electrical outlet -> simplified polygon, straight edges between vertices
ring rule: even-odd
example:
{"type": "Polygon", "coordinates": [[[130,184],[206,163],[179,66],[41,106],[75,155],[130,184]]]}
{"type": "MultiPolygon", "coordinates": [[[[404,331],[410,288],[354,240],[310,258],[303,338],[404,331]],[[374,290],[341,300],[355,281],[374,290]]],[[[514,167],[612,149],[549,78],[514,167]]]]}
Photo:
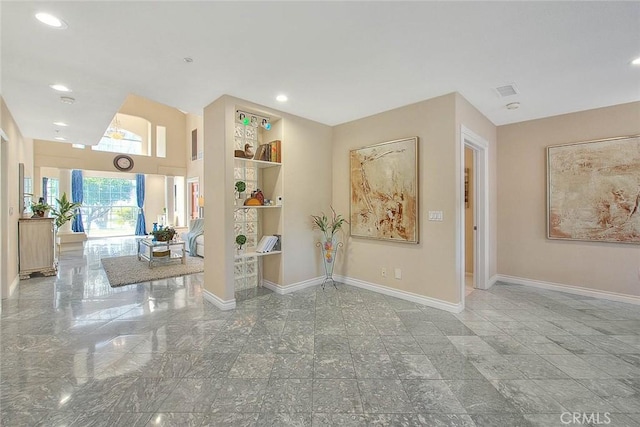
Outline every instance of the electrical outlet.
{"type": "Polygon", "coordinates": [[[402,273],[400,268],[395,268],[394,275],[395,273],[395,279],[401,280],[402,278],[402,273]]]}
{"type": "Polygon", "coordinates": [[[386,268],[382,267],[384,268],[381,268],[381,276],[384,278],[386,278],[387,273],[386,268]]]}

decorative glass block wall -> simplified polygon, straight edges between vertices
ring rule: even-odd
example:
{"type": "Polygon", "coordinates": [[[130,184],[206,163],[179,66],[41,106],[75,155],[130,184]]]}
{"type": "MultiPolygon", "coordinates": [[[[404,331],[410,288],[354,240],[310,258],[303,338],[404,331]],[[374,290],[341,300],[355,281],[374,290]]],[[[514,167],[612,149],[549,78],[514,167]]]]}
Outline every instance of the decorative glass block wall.
{"type": "MultiPolygon", "coordinates": [[[[256,247],[258,234],[258,211],[254,208],[242,208],[237,206],[234,212],[234,236],[243,234],[248,238],[245,247],[256,247]]],[[[258,261],[257,257],[235,258],[234,267],[235,290],[239,291],[257,287],[259,283],[258,261]]],[[[244,181],[246,185],[245,198],[258,188],[258,169],[249,162],[236,162],[234,170],[234,181],[244,181]]],[[[245,150],[248,144],[253,151],[258,145],[258,129],[253,126],[235,122],[235,131],[234,144],[236,150],[245,150]]]]}

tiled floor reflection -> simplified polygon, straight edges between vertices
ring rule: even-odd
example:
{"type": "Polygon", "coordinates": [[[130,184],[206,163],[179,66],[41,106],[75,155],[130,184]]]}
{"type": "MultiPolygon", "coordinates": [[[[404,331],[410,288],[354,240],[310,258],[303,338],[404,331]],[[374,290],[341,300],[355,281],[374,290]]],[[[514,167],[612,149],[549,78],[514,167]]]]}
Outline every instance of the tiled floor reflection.
{"type": "Polygon", "coordinates": [[[83,253],[63,253],[58,277],[23,280],[13,297],[2,302],[1,333],[0,398],[1,426],[344,426],[562,426],[573,412],[617,426],[640,426],[640,307],[512,285],[497,284],[489,291],[474,291],[466,298],[467,310],[456,315],[348,286],[309,289],[283,296],[263,289],[238,295],[237,310],[223,313],[201,298],[202,274],[111,289],[100,266],[100,257],[135,253],[134,239],[91,240],[83,253]]]}

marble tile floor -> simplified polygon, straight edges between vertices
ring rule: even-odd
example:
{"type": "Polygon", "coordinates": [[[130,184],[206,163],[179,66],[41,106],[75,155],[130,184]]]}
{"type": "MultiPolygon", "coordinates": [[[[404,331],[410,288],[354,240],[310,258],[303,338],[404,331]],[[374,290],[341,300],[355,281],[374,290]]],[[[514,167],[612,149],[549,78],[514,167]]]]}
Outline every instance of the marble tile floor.
{"type": "Polygon", "coordinates": [[[640,307],[632,305],[500,283],[488,291],[473,291],[466,299],[467,310],[457,315],[341,284],[336,289],[315,287],[283,296],[266,290],[240,295],[236,310],[223,312],[202,299],[202,274],[111,289],[100,266],[99,257],[135,253],[134,239],[90,240],[83,253],[63,252],[58,277],[23,280],[12,297],[2,302],[0,349],[0,426],[479,426],[540,426],[591,425],[640,426],[640,307]]]}

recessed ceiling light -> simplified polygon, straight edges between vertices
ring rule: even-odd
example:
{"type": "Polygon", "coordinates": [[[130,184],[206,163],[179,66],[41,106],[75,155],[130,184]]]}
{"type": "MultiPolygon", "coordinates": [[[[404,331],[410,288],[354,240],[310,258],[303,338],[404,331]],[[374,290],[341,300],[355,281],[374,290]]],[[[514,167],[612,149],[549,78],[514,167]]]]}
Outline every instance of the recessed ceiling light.
{"type": "Polygon", "coordinates": [[[56,140],[61,141],[66,141],[66,138],[58,136],[53,138],[56,140]]]}
{"type": "Polygon", "coordinates": [[[36,19],[45,24],[51,27],[59,29],[65,29],[69,26],[61,19],[53,15],[44,12],[40,12],[35,15],[36,19]]]}
{"type": "Polygon", "coordinates": [[[51,84],[50,87],[55,90],[61,92],[71,92],[71,89],[70,89],[66,86],[62,84],[51,84]]]}
{"type": "Polygon", "coordinates": [[[63,127],[67,127],[69,125],[64,122],[61,122],[60,121],[52,123],[57,126],[63,127]]]}
{"type": "Polygon", "coordinates": [[[520,107],[520,103],[518,102],[513,102],[506,105],[506,108],[510,110],[515,110],[519,108],[520,107]]]}
{"type": "Polygon", "coordinates": [[[634,65],[640,65],[640,57],[639,57],[635,59],[631,62],[634,65]]]}
{"type": "Polygon", "coordinates": [[[277,96],[276,99],[279,102],[286,102],[288,99],[287,95],[281,94],[277,96]]]}
{"type": "Polygon", "coordinates": [[[72,104],[75,102],[75,98],[66,96],[61,96],[60,99],[61,102],[67,104],[72,104]]]}

